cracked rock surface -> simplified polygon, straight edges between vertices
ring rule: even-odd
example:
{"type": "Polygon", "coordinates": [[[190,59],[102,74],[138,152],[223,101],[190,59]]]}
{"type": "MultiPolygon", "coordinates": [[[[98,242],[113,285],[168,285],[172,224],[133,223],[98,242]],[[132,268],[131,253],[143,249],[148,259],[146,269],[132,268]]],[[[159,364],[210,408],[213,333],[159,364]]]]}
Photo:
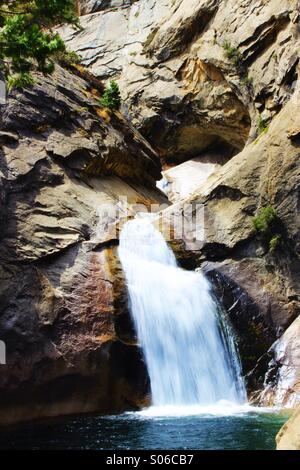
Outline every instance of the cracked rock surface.
{"type": "Polygon", "coordinates": [[[262,0],[227,0],[139,0],[113,9],[110,5],[93,14],[83,16],[81,22],[84,29],[78,33],[67,26],[59,31],[70,47],[82,56],[85,64],[95,74],[106,81],[113,77],[118,80],[124,100],[124,110],[138,129],[146,136],[159,152],[163,159],[181,162],[197,156],[210,147],[218,147],[220,154],[224,148],[233,155],[239,152],[248,140],[256,138],[258,123],[262,120],[268,123],[278,112],[293,93],[297,76],[296,69],[299,58],[299,0],[273,0],[266,2],[262,0]],[[228,56],[228,47],[234,56],[228,56]]]}
{"type": "Polygon", "coordinates": [[[168,204],[166,197],[155,187],[163,168],[170,185],[180,180],[181,188],[171,188],[170,201],[177,202],[161,212],[166,221],[172,212],[182,213],[185,204],[204,207],[203,238],[195,246],[183,237],[172,244],[181,264],[189,269],[202,268],[211,280],[214,291],[231,320],[239,347],[250,400],[261,405],[296,406],[299,401],[300,226],[299,209],[300,154],[299,87],[299,0],[136,0],[93,0],[81,3],[82,30],[60,27],[60,32],[70,48],[80,53],[88,70],[78,67],[66,70],[58,66],[52,77],[36,76],[36,84],[23,92],[16,90],[10,93],[8,103],[0,108],[0,337],[7,345],[8,364],[0,371],[0,424],[10,424],[35,418],[83,412],[115,412],[140,408],[149,401],[149,381],[128,311],[126,290],[117,252],[119,230],[126,211],[120,196],[130,204],[168,204]],[[273,206],[280,222],[280,243],[274,250],[254,228],[253,219],[264,206],[273,206]],[[111,113],[99,105],[104,86],[112,78],[118,80],[123,99],[121,112],[111,113]]]}
{"type": "Polygon", "coordinates": [[[8,424],[42,417],[93,411],[110,412],[137,408],[147,399],[148,379],[141,353],[137,346],[127,309],[126,292],[123,276],[116,252],[119,222],[124,218],[125,206],[118,208],[121,196],[134,214],[134,204],[166,203],[166,199],[154,186],[160,174],[160,162],[153,149],[128,123],[120,113],[104,113],[99,104],[101,88],[97,91],[91,83],[77,73],[72,73],[57,66],[54,76],[47,78],[36,76],[36,85],[22,93],[18,91],[11,92],[7,104],[1,108],[0,138],[1,142],[0,159],[0,336],[7,346],[7,365],[1,366],[0,385],[1,398],[0,411],[0,424],[8,424]]]}

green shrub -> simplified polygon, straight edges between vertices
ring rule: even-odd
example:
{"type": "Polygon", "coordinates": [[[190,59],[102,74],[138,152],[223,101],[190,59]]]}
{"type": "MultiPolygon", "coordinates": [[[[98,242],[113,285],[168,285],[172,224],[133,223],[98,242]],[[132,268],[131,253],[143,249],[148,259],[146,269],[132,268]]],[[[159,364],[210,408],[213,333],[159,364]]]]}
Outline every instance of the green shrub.
{"type": "Polygon", "coordinates": [[[14,74],[7,77],[7,89],[10,90],[14,88],[25,88],[29,86],[34,84],[34,80],[31,74],[23,72],[23,73],[14,74]]]}
{"type": "Polygon", "coordinates": [[[63,66],[66,66],[74,64],[80,64],[82,61],[82,57],[75,52],[73,51],[64,50],[66,51],[59,52],[54,55],[54,57],[57,61],[59,63],[63,66]]]}
{"type": "Polygon", "coordinates": [[[253,77],[250,77],[247,75],[243,77],[241,81],[243,85],[248,86],[252,86],[253,84],[253,77]]]}
{"type": "Polygon", "coordinates": [[[275,208],[269,205],[261,208],[258,215],[252,219],[254,226],[256,230],[260,235],[263,241],[269,250],[270,252],[274,252],[280,245],[283,239],[282,232],[282,224],[278,216],[275,208]]]}
{"type": "Polygon", "coordinates": [[[225,40],[222,45],[224,52],[226,58],[231,61],[231,62],[234,66],[238,67],[242,65],[242,58],[240,53],[237,47],[233,46],[228,40],[225,40]]]}
{"type": "Polygon", "coordinates": [[[274,252],[279,246],[282,240],[282,235],[278,234],[277,234],[273,236],[269,242],[269,248],[270,252],[274,252]]]}
{"type": "Polygon", "coordinates": [[[121,97],[118,84],[114,81],[111,81],[109,85],[105,90],[103,94],[103,96],[101,100],[101,104],[105,107],[110,109],[111,110],[117,110],[120,108],[121,104],[121,97]]]}
{"type": "Polygon", "coordinates": [[[31,71],[39,71],[45,74],[51,74],[54,70],[54,55],[65,51],[65,44],[59,35],[51,28],[64,23],[69,23],[78,26],[78,19],[76,15],[76,9],[75,0],[0,0],[0,69],[8,84],[9,89],[15,86],[21,87],[29,85],[33,83],[31,75],[31,71]]]}
{"type": "Polygon", "coordinates": [[[266,206],[262,208],[261,208],[258,215],[257,216],[253,218],[253,223],[256,230],[260,232],[266,232],[271,228],[278,216],[276,210],[271,206],[266,206]]]}
{"type": "Polygon", "coordinates": [[[266,133],[268,130],[268,126],[266,120],[259,116],[257,124],[258,130],[260,135],[266,133]]]}

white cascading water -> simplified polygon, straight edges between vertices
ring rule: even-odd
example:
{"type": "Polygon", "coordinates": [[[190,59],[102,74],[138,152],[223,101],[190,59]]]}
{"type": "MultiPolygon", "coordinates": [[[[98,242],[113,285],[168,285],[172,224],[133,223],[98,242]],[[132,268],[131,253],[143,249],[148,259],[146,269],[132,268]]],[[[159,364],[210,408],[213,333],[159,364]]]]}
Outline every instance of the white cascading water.
{"type": "Polygon", "coordinates": [[[188,272],[178,267],[173,253],[169,248],[162,235],[147,218],[140,218],[128,222],[123,228],[120,238],[119,256],[127,279],[131,311],[134,321],[139,341],[143,351],[151,383],[152,405],[160,407],[169,406],[214,405],[221,401],[242,404],[246,402],[246,394],[239,359],[229,327],[224,317],[219,311],[211,295],[209,283],[202,273],[188,272]]]}

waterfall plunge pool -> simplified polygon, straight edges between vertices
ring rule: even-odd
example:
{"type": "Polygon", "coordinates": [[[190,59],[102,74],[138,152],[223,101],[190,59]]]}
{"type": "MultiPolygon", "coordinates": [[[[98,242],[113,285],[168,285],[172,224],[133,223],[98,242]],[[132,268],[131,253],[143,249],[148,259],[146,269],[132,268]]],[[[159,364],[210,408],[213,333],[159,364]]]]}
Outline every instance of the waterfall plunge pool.
{"type": "Polygon", "coordinates": [[[29,424],[13,429],[0,430],[0,449],[31,449],[52,450],[57,449],[92,450],[155,450],[159,449],[176,450],[270,450],[275,449],[275,437],[280,428],[288,418],[287,413],[269,409],[251,408],[247,406],[236,408],[220,405],[206,410],[194,408],[175,408],[164,409],[150,408],[141,412],[109,416],[85,416],[64,418],[29,424]]]}
{"type": "Polygon", "coordinates": [[[87,416],[63,418],[0,431],[0,449],[46,449],[135,450],[264,450],[275,448],[275,437],[280,428],[287,419],[287,415],[275,409],[255,408],[248,405],[239,356],[232,331],[227,319],[223,318],[210,293],[210,285],[203,275],[185,271],[178,267],[174,255],[159,232],[146,220],[134,220],[127,224],[121,233],[119,254],[126,276],[130,300],[130,307],[149,373],[153,406],[139,412],[130,412],[115,416],[87,416]]]}

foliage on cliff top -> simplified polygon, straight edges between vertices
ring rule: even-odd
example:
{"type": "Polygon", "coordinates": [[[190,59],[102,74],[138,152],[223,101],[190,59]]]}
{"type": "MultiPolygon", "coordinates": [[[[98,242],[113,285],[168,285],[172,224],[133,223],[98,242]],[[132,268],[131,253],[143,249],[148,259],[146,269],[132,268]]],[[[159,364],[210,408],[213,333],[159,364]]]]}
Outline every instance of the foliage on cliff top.
{"type": "Polygon", "coordinates": [[[54,69],[54,61],[55,55],[66,51],[65,45],[59,34],[52,32],[51,27],[64,23],[68,23],[78,26],[78,18],[76,15],[76,0],[0,0],[0,24],[1,28],[0,35],[0,66],[2,73],[7,81],[8,87],[19,86],[25,86],[33,81],[31,74],[32,71],[36,70],[46,74],[52,73],[54,69]]]}

